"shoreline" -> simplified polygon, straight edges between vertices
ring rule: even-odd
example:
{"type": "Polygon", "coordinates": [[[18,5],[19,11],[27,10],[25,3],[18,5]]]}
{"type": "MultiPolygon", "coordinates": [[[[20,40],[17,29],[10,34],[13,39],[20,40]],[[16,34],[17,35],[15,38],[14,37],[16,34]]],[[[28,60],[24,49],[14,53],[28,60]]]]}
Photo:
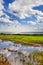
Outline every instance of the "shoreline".
{"type": "Polygon", "coordinates": [[[0,42],[6,41],[10,41],[16,44],[16,43],[19,44],[23,45],[28,46],[40,47],[40,46],[43,47],[43,44],[37,43],[26,44],[17,42],[14,42],[10,40],[4,40],[0,39],[0,42]]]}

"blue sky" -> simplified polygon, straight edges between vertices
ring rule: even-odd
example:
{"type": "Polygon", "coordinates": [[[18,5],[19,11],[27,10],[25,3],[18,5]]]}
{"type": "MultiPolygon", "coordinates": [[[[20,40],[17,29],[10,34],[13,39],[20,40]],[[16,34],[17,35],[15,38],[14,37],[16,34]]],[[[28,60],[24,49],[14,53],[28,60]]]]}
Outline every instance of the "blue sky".
{"type": "Polygon", "coordinates": [[[0,32],[4,32],[13,33],[28,32],[43,32],[43,0],[0,0],[0,32]]]}

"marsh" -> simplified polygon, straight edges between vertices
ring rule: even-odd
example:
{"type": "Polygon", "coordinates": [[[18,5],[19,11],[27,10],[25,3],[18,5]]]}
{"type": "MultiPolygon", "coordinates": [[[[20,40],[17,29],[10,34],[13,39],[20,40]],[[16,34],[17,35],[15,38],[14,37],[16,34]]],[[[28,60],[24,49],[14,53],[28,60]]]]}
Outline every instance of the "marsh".
{"type": "MultiPolygon", "coordinates": [[[[39,58],[37,61],[37,58],[38,54],[41,59],[40,62],[43,60],[43,47],[42,46],[38,47],[30,46],[23,45],[11,42],[12,41],[0,41],[0,55],[1,57],[1,53],[6,59],[7,57],[7,62],[8,60],[9,64],[14,65],[29,65],[29,64],[33,65],[31,64],[35,65],[33,64],[37,65],[39,62],[38,63],[39,58]],[[36,55],[35,56],[35,54],[36,54],[36,55]]],[[[2,61],[4,61],[3,58],[2,61]]],[[[42,64],[41,65],[43,64],[43,61],[42,64]]],[[[6,65],[6,64],[5,63],[5,65],[6,65]]]]}

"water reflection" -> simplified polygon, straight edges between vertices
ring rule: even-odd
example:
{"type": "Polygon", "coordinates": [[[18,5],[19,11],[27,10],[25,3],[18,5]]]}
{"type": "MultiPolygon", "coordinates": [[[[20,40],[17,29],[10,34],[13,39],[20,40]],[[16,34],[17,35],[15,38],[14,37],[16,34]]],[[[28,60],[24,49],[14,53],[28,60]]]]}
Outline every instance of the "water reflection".
{"type": "Polygon", "coordinates": [[[29,60],[28,55],[32,52],[36,52],[34,51],[38,52],[37,51],[39,52],[42,51],[43,53],[43,47],[39,46],[41,47],[36,47],[30,46],[32,47],[28,46],[25,46],[20,44],[16,44],[12,42],[8,41],[1,41],[0,44],[0,54],[2,54],[7,58],[11,65],[27,65],[28,61],[30,61],[30,58],[29,60]]]}

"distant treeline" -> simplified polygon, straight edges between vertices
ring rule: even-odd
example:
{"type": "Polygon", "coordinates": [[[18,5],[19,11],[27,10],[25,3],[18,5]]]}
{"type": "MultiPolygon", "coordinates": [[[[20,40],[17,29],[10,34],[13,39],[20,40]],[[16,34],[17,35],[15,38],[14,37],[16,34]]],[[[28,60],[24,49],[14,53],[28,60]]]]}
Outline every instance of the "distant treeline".
{"type": "Polygon", "coordinates": [[[43,36],[43,34],[8,34],[0,33],[0,35],[19,35],[30,36],[43,36]]]}

